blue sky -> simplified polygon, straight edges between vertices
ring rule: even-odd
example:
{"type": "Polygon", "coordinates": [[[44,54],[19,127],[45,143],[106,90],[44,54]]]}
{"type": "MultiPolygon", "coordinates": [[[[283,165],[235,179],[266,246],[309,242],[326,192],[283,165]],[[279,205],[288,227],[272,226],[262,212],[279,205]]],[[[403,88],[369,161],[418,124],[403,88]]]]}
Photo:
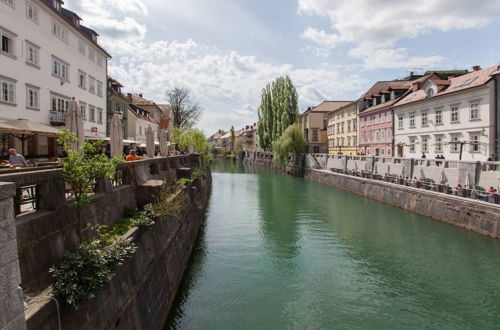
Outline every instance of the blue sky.
{"type": "Polygon", "coordinates": [[[232,125],[238,128],[256,121],[261,88],[279,75],[289,74],[297,87],[301,109],[328,100],[353,100],[377,80],[385,80],[404,77],[410,68],[435,69],[469,69],[474,65],[490,66],[500,62],[500,45],[498,34],[500,30],[500,1],[482,0],[423,0],[419,1],[391,0],[354,0],[346,1],[324,0],[161,0],[67,0],[66,5],[82,16],[84,23],[96,29],[101,35],[100,43],[114,56],[109,65],[109,73],[124,84],[126,91],[139,92],[159,103],[165,102],[164,90],[177,86],[188,87],[205,110],[198,126],[209,135],[219,128],[226,129],[232,125]]]}

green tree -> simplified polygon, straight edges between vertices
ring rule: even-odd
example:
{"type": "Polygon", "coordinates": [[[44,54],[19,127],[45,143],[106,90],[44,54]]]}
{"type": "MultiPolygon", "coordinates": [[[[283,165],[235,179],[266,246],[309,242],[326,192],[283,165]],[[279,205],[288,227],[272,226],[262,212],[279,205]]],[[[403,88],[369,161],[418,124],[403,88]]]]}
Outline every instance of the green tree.
{"type": "Polygon", "coordinates": [[[82,242],[82,222],[81,211],[82,207],[88,204],[93,193],[94,188],[99,178],[106,178],[110,179],[114,177],[118,163],[123,161],[117,158],[109,159],[102,151],[102,142],[97,142],[93,143],[87,142],[78,150],[74,150],[72,147],[77,142],[77,138],[75,134],[67,130],[63,130],[58,142],[62,145],[67,157],[60,159],[63,166],[62,172],[64,180],[69,186],[74,196],[74,202],[76,206],[76,211],[78,226],[78,231],[80,242],[82,242]]]}
{"type": "Polygon", "coordinates": [[[234,126],[231,126],[230,131],[231,136],[230,137],[230,151],[233,152],[234,152],[235,146],[235,137],[234,126]]]}
{"type": "Polygon", "coordinates": [[[271,147],[273,143],[280,137],[286,128],[295,122],[298,112],[298,94],[289,76],[279,77],[273,82],[267,85],[262,91],[261,98],[261,102],[258,113],[259,119],[258,131],[261,147],[267,149],[271,147]]]}
{"type": "Polygon", "coordinates": [[[272,146],[274,154],[273,157],[273,161],[276,166],[281,167],[285,166],[288,159],[290,153],[298,153],[303,152],[307,144],[307,143],[300,128],[299,124],[295,124],[288,126],[280,137],[280,138],[275,141],[272,146]]]}
{"type": "Polygon", "coordinates": [[[200,153],[203,161],[203,166],[208,166],[211,158],[210,150],[210,146],[204,134],[200,130],[191,128],[174,127],[173,130],[172,137],[174,141],[181,149],[187,149],[192,146],[200,153]]]}

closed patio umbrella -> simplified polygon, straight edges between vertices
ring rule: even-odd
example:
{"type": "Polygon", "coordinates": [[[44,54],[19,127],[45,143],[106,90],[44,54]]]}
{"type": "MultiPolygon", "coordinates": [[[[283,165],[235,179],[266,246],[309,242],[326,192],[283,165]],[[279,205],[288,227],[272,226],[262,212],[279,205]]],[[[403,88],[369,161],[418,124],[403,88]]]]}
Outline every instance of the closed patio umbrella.
{"type": "Polygon", "coordinates": [[[405,178],[406,174],[405,167],[403,164],[401,172],[401,177],[404,178],[405,178]]]}
{"type": "Polygon", "coordinates": [[[162,157],[166,157],[168,152],[167,137],[167,133],[165,129],[162,129],[160,132],[160,154],[162,157]]]}
{"type": "Polygon", "coordinates": [[[387,167],[387,171],[386,169],[388,175],[391,175],[390,169],[390,165],[388,163],[387,167]]]}
{"type": "Polygon", "coordinates": [[[79,112],[79,107],[76,101],[75,97],[72,97],[67,114],[66,113],[65,124],[66,129],[74,133],[77,138],[77,142],[73,146],[72,150],[79,150],[83,147],[84,141],[84,136],[83,123],[80,110],[79,112]]]}
{"type": "Polygon", "coordinates": [[[420,178],[421,180],[425,180],[426,177],[424,171],[422,167],[420,169],[420,178]]]}
{"type": "Polygon", "coordinates": [[[115,113],[112,118],[110,125],[110,149],[111,157],[123,157],[123,132],[121,120],[119,114],[115,113]]]}
{"type": "Polygon", "coordinates": [[[466,189],[470,189],[471,187],[471,176],[469,170],[466,174],[465,181],[464,185],[466,189]]]}
{"type": "Polygon", "coordinates": [[[152,128],[150,124],[146,132],[146,148],[147,156],[150,158],[154,158],[155,154],[155,148],[154,133],[152,128]]]}
{"type": "Polygon", "coordinates": [[[449,181],[448,180],[445,174],[444,168],[441,168],[440,177],[440,182],[441,184],[445,184],[449,181]]]}
{"type": "Polygon", "coordinates": [[[378,172],[378,163],[375,163],[374,168],[374,174],[376,175],[380,174],[378,172]]]}

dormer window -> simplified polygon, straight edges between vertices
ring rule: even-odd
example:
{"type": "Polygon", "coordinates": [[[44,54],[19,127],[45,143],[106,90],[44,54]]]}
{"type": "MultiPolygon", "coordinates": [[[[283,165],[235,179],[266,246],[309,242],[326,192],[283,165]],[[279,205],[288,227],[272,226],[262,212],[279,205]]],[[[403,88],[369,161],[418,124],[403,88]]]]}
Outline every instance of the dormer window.
{"type": "Polygon", "coordinates": [[[429,88],[426,93],[427,97],[431,97],[434,96],[435,93],[433,88],[429,88]]]}
{"type": "Polygon", "coordinates": [[[57,0],[53,0],[53,5],[56,10],[60,11],[60,2],[57,0]]]}
{"type": "Polygon", "coordinates": [[[385,103],[386,102],[385,98],[385,94],[382,94],[381,99],[381,103],[385,103]]]}
{"type": "Polygon", "coordinates": [[[393,89],[390,93],[390,100],[394,100],[395,98],[395,93],[393,89]]]}
{"type": "Polygon", "coordinates": [[[375,96],[373,99],[373,106],[377,105],[377,99],[375,96]]]}

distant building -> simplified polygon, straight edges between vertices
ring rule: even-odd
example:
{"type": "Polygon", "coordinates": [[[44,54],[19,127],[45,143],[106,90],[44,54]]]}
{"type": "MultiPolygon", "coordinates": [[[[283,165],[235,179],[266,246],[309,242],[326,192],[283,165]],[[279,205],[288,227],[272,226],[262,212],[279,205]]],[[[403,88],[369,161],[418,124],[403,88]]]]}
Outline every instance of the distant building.
{"type": "Polygon", "coordinates": [[[327,130],[328,142],[328,152],[331,154],[335,154],[356,155],[357,151],[357,106],[356,102],[352,102],[333,111],[328,114],[328,126],[327,130]]]}
{"type": "Polygon", "coordinates": [[[333,111],[352,102],[350,101],[325,101],[315,107],[311,107],[299,116],[299,121],[304,134],[304,136],[308,144],[308,152],[313,153],[328,153],[328,147],[327,128],[328,124],[328,114],[333,111]]]}
{"type": "Polygon", "coordinates": [[[258,144],[258,137],[257,126],[255,122],[253,125],[248,125],[244,127],[241,131],[242,147],[244,152],[245,151],[251,152],[255,151],[259,151],[258,144]]]}
{"type": "Polygon", "coordinates": [[[107,136],[111,135],[110,134],[110,125],[112,118],[115,113],[119,115],[121,118],[124,136],[123,135],[124,140],[128,138],[128,113],[129,100],[126,95],[122,93],[122,85],[116,80],[108,76],[107,83],[107,136]]]}
{"type": "Polygon", "coordinates": [[[461,76],[444,79],[435,74],[429,74],[418,80],[412,82],[412,90],[394,106],[395,114],[395,143],[398,156],[419,158],[423,153],[432,159],[439,155],[444,155],[446,159],[484,161],[496,152],[495,140],[498,133],[495,129],[495,124],[498,113],[495,106],[495,80],[492,75],[499,69],[500,63],[482,70],[478,65],[469,73],[461,76]]]}
{"type": "Polygon", "coordinates": [[[223,143],[222,138],[227,132],[220,129],[216,132],[217,133],[212,134],[207,140],[209,144],[210,144],[212,149],[222,149],[223,147],[223,143]]]}
{"type": "MultiPolygon", "coordinates": [[[[106,134],[106,95],[107,61],[110,56],[97,42],[98,33],[82,25],[80,17],[75,13],[64,8],[61,0],[42,0],[36,1],[4,0],[0,2],[0,33],[2,41],[0,51],[0,120],[8,120],[22,118],[44,124],[50,124],[56,126],[64,126],[65,118],[72,96],[77,98],[83,118],[85,134],[88,138],[104,138],[106,134]]],[[[55,156],[57,145],[55,138],[31,137],[26,144],[26,149],[21,152],[27,156],[37,155],[55,156]]],[[[10,136],[8,145],[21,151],[21,143],[10,136]]]]}

